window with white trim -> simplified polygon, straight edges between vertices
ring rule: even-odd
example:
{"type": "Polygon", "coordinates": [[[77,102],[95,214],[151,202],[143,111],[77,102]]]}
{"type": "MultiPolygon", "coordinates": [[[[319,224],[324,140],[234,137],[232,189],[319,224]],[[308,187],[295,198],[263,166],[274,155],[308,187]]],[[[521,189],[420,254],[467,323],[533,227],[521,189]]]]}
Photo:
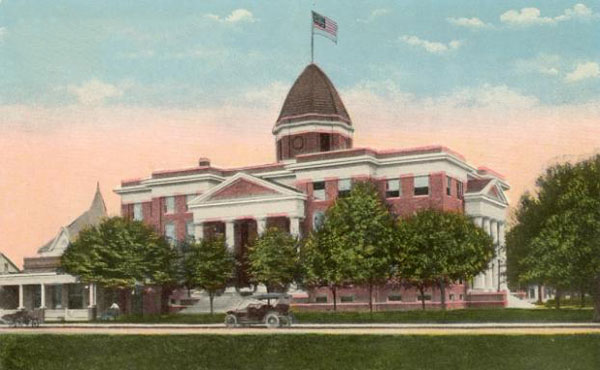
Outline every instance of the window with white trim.
{"type": "Polygon", "coordinates": [[[451,188],[452,180],[450,176],[447,176],[447,183],[446,190],[447,196],[451,196],[451,188]]]}
{"type": "Polygon", "coordinates": [[[428,195],[429,193],[429,176],[419,176],[414,178],[414,194],[415,196],[424,195],[428,195]]]}
{"type": "Polygon", "coordinates": [[[164,234],[166,239],[171,243],[174,243],[176,239],[175,228],[175,224],[171,222],[165,224],[164,234]]]}
{"type": "Polygon", "coordinates": [[[190,195],[186,195],[186,211],[189,211],[189,204],[193,199],[197,197],[197,195],[195,194],[188,194],[190,195]]]}
{"type": "Polygon", "coordinates": [[[313,230],[318,230],[322,227],[325,220],[325,216],[324,212],[320,211],[315,211],[313,214],[313,218],[312,222],[313,230]]]}
{"type": "Polygon", "coordinates": [[[399,197],[401,194],[400,180],[398,179],[389,179],[387,180],[386,181],[386,198],[399,197]]]}
{"type": "Polygon", "coordinates": [[[194,225],[193,221],[187,221],[186,224],[186,240],[194,240],[195,238],[194,229],[194,225]]]}
{"type": "Polygon", "coordinates": [[[316,200],[325,200],[326,196],[325,189],[325,182],[323,181],[319,181],[317,182],[313,182],[313,198],[316,200]]]}
{"type": "Polygon", "coordinates": [[[168,213],[167,214],[176,212],[175,211],[175,197],[171,196],[167,197],[165,197],[164,202],[164,213],[168,213]]]}
{"type": "Polygon", "coordinates": [[[143,212],[142,203],[135,203],[133,206],[133,220],[138,221],[142,221],[143,219],[143,212]]]}
{"type": "Polygon", "coordinates": [[[462,182],[461,181],[457,181],[457,197],[460,199],[462,199],[464,194],[463,193],[463,186],[464,186],[462,182]]]}
{"type": "Polygon", "coordinates": [[[338,197],[345,197],[349,195],[351,190],[351,183],[352,185],[351,179],[343,179],[338,181],[338,197]]]}

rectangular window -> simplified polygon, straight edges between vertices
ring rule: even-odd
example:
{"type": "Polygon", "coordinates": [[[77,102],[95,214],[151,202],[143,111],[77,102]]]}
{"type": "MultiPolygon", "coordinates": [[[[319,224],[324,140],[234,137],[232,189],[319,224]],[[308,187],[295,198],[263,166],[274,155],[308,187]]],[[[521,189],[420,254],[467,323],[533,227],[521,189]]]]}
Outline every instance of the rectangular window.
{"type": "Polygon", "coordinates": [[[414,194],[415,196],[424,195],[428,195],[429,193],[429,176],[420,176],[414,178],[414,194]]]}
{"type": "Polygon", "coordinates": [[[329,134],[320,134],[320,151],[324,152],[332,150],[331,149],[331,135],[329,134]]]}
{"type": "Polygon", "coordinates": [[[175,227],[174,223],[168,223],[166,224],[165,225],[165,234],[164,234],[167,240],[172,243],[175,242],[176,238],[175,231],[175,227]]]}
{"type": "Polygon", "coordinates": [[[189,203],[198,195],[192,194],[188,194],[190,195],[186,195],[186,211],[189,211],[189,203]]]}
{"type": "Polygon", "coordinates": [[[349,195],[350,194],[351,186],[351,179],[343,179],[338,181],[338,197],[345,197],[349,195]]]}
{"type": "Polygon", "coordinates": [[[449,299],[450,301],[454,301],[455,299],[455,295],[453,294],[449,294],[449,299]]]}
{"type": "Polygon", "coordinates": [[[142,221],[143,219],[143,215],[142,204],[140,203],[135,203],[133,207],[133,219],[136,221],[142,221]]]}
{"type": "Polygon", "coordinates": [[[168,196],[170,197],[165,197],[164,202],[164,213],[168,213],[167,214],[176,212],[175,211],[175,198],[172,196],[168,196]]]}
{"type": "Polygon", "coordinates": [[[354,296],[350,295],[346,296],[342,296],[340,297],[340,301],[343,303],[347,303],[355,301],[354,300],[354,296]]]}
{"type": "Polygon", "coordinates": [[[400,295],[389,295],[388,297],[388,301],[402,301],[402,296],[400,295]]]}
{"type": "Polygon", "coordinates": [[[315,303],[327,303],[327,296],[317,296],[315,299],[315,303]]]}
{"type": "Polygon", "coordinates": [[[447,176],[447,181],[446,192],[448,196],[451,196],[451,185],[452,181],[451,177],[447,176]]]}
{"type": "Polygon", "coordinates": [[[398,179],[390,179],[386,180],[386,197],[389,198],[395,197],[399,197],[401,193],[400,188],[400,180],[398,179]]]}
{"type": "Polygon", "coordinates": [[[314,182],[313,185],[313,196],[315,200],[325,200],[325,183],[324,181],[320,181],[318,182],[314,182]]]}
{"type": "Polygon", "coordinates": [[[83,286],[80,284],[70,284],[66,287],[68,287],[68,309],[83,309],[83,286]]]}
{"type": "Polygon", "coordinates": [[[186,224],[186,240],[194,240],[195,238],[194,229],[194,225],[192,221],[188,221],[186,224]]]}
{"type": "Polygon", "coordinates": [[[457,197],[460,199],[464,198],[463,197],[463,183],[461,181],[457,181],[457,197]]]}
{"type": "Polygon", "coordinates": [[[464,298],[463,294],[460,294],[459,296],[459,300],[462,301],[464,300],[464,298]]]}
{"type": "Polygon", "coordinates": [[[418,301],[421,301],[424,299],[422,298],[423,296],[425,301],[431,301],[431,295],[426,295],[422,296],[420,294],[417,298],[418,301]]]}

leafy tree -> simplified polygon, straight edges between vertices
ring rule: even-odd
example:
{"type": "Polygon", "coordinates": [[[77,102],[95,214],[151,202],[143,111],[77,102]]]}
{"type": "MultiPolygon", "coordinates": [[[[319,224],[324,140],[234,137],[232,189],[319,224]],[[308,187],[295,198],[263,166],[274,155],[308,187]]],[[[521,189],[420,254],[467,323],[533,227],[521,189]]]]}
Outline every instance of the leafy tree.
{"type": "Polygon", "coordinates": [[[595,310],[593,319],[600,322],[600,154],[587,160],[574,164],[558,164],[550,168],[536,182],[537,192],[534,198],[536,208],[532,210],[521,206],[519,212],[532,214],[530,219],[521,218],[514,229],[538,226],[527,238],[519,239],[511,236],[508,247],[517,249],[524,256],[518,267],[519,271],[518,277],[520,281],[537,281],[554,286],[558,290],[576,287],[580,289],[590,289],[594,297],[595,310]],[[533,215],[533,210],[539,212],[533,215]]]}
{"type": "Polygon", "coordinates": [[[303,284],[309,287],[328,287],[332,293],[334,311],[337,311],[337,289],[350,281],[349,277],[343,275],[342,260],[339,256],[338,250],[345,248],[338,238],[329,231],[329,225],[325,225],[318,230],[310,234],[301,250],[301,259],[303,284]]]}
{"type": "Polygon", "coordinates": [[[376,186],[370,182],[358,182],[353,185],[348,196],[338,199],[327,211],[320,235],[321,249],[326,251],[325,260],[331,261],[323,276],[330,284],[337,284],[344,282],[365,285],[369,288],[369,310],[373,311],[372,293],[374,286],[387,282],[393,274],[392,256],[399,253],[394,235],[395,225],[395,220],[378,193],[376,186]]]}
{"type": "Polygon", "coordinates": [[[439,286],[442,298],[442,308],[446,308],[445,293],[446,285],[460,279],[470,279],[485,269],[494,252],[493,240],[484,230],[474,224],[471,219],[460,213],[426,209],[418,212],[411,217],[400,222],[398,234],[400,244],[406,247],[406,257],[398,261],[399,271],[399,277],[416,287],[421,293],[422,308],[425,309],[424,291],[428,286],[439,286]]]}
{"type": "Polygon", "coordinates": [[[119,217],[113,217],[106,219],[97,226],[89,227],[81,231],[76,239],[66,250],[61,259],[62,266],[66,272],[79,276],[82,282],[94,282],[110,289],[125,288],[132,289],[138,284],[160,285],[166,290],[176,283],[176,254],[167,241],[148,226],[138,221],[132,221],[119,217]]]}
{"type": "Polygon", "coordinates": [[[233,277],[234,261],[233,257],[228,250],[223,236],[220,235],[214,238],[203,239],[202,242],[190,243],[187,257],[185,261],[185,271],[188,278],[188,284],[192,287],[197,287],[203,289],[209,294],[210,308],[210,313],[213,314],[213,302],[215,294],[219,291],[225,288],[229,280],[233,277]]]}
{"type": "Polygon", "coordinates": [[[249,267],[252,278],[256,283],[263,283],[267,288],[267,292],[278,291],[284,291],[290,283],[294,281],[298,273],[299,268],[297,247],[298,243],[297,239],[288,233],[277,228],[269,228],[261,235],[256,239],[253,245],[249,247],[248,254],[249,267]]]}

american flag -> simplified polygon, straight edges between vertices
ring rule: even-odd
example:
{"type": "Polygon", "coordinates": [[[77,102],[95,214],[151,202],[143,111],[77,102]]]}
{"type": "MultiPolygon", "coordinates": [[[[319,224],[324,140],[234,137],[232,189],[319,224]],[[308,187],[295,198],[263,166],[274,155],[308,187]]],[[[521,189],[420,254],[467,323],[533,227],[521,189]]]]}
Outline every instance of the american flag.
{"type": "Polygon", "coordinates": [[[313,30],[322,31],[317,33],[329,38],[337,43],[337,32],[338,28],[337,23],[329,18],[319,14],[313,11],[312,13],[313,25],[313,30]]]}

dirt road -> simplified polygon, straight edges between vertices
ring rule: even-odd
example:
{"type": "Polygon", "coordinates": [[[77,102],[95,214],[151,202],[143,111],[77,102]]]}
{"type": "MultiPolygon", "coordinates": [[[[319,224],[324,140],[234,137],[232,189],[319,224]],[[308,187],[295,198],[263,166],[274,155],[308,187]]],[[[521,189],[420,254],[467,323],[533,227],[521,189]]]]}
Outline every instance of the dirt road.
{"type": "Polygon", "coordinates": [[[209,334],[226,335],[258,335],[315,334],[344,335],[362,335],[366,334],[379,335],[541,335],[600,334],[600,325],[592,324],[428,324],[400,325],[396,324],[364,325],[349,324],[343,325],[312,325],[308,324],[300,325],[291,328],[269,329],[259,327],[241,328],[226,328],[222,325],[107,325],[82,324],[80,325],[46,325],[36,329],[28,328],[12,328],[4,327],[0,328],[0,334],[16,333],[23,334],[96,334],[125,335],[205,335],[209,334]]]}

